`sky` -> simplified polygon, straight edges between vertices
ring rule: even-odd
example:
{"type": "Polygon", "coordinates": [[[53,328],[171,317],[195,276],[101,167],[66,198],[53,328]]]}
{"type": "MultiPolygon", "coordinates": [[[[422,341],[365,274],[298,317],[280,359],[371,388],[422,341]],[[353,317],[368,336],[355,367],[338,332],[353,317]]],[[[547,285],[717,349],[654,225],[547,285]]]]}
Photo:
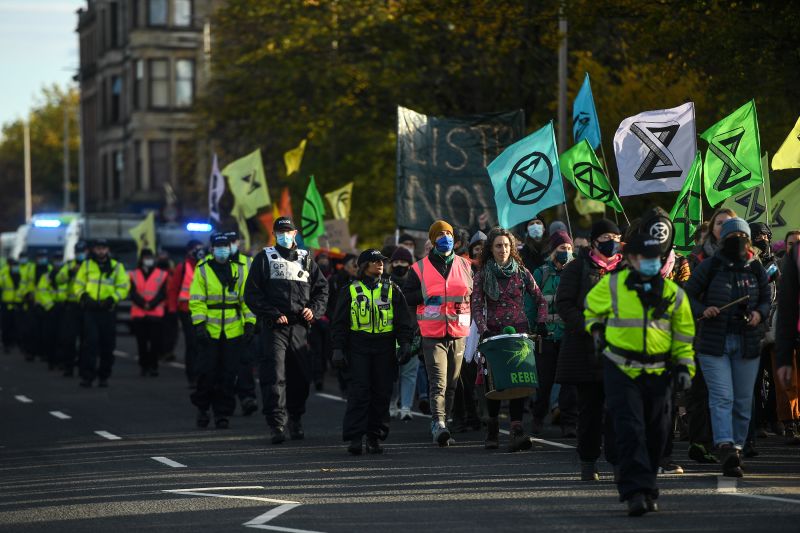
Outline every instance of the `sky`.
{"type": "Polygon", "coordinates": [[[76,11],[87,4],[84,0],[0,0],[0,69],[3,81],[0,87],[0,125],[28,115],[29,110],[37,101],[42,87],[56,83],[62,86],[73,83],[72,78],[78,68],[78,42],[75,30],[77,23],[76,11]]]}

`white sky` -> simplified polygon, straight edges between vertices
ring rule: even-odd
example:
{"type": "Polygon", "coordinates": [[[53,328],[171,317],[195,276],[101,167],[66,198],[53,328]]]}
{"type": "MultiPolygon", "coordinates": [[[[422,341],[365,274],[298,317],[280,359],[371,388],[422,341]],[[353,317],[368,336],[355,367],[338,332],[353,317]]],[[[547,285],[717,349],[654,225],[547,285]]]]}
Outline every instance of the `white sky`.
{"type": "Polygon", "coordinates": [[[0,84],[0,125],[25,116],[29,109],[35,104],[43,86],[56,83],[62,86],[73,83],[71,79],[78,67],[78,43],[75,31],[77,24],[76,10],[86,5],[85,0],[0,0],[0,70],[3,80],[0,84]]]}

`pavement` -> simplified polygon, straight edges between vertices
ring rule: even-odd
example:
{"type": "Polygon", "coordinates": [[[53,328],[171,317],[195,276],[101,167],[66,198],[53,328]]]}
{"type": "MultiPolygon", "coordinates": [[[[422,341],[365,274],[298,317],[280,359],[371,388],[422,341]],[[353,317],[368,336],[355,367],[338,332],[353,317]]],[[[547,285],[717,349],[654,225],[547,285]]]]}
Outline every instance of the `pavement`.
{"type": "Polygon", "coordinates": [[[163,365],[159,378],[139,377],[133,338],[119,337],[117,362],[108,389],[80,389],[77,381],[48,370],[43,362],[26,362],[18,351],[0,355],[0,413],[4,425],[0,435],[0,531],[27,532],[169,531],[175,532],[261,530],[291,532],[516,531],[800,531],[800,448],[784,445],[778,436],[759,440],[760,457],[747,460],[745,479],[722,478],[715,465],[699,465],[686,459],[686,443],[677,441],[675,459],[687,473],[659,477],[661,511],[638,518],[627,518],[611,480],[611,466],[601,462],[602,480],[594,484],[579,481],[574,439],[561,439],[553,427],[527,452],[484,451],[482,432],[456,434],[457,445],[442,450],[430,443],[428,419],[420,415],[410,422],[394,422],[383,455],[350,457],[341,441],[341,421],[345,406],[331,378],[322,393],[312,392],[304,420],[306,439],[270,446],[263,416],[232,417],[230,430],[197,429],[181,362],[163,365]]]}

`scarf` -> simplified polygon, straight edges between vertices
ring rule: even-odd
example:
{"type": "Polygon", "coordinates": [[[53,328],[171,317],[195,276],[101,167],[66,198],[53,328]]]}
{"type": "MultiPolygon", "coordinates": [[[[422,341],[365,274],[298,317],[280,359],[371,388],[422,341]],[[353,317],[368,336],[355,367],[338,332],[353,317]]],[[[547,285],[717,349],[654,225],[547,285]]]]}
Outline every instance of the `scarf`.
{"type": "Polygon", "coordinates": [[[456,254],[453,250],[449,255],[445,255],[434,248],[432,251],[435,254],[440,258],[441,258],[446,265],[448,265],[452,263],[456,254]]]}
{"type": "Polygon", "coordinates": [[[709,236],[702,245],[702,247],[705,257],[708,258],[714,256],[716,252],[719,248],[718,243],[712,243],[713,236],[709,236]]]}
{"type": "Polygon", "coordinates": [[[601,275],[614,270],[622,259],[622,255],[618,253],[610,258],[608,258],[598,253],[593,249],[591,249],[589,255],[592,261],[602,269],[601,275]]]}
{"type": "Polygon", "coordinates": [[[519,272],[519,266],[515,259],[511,258],[509,262],[504,266],[498,265],[494,259],[490,259],[487,263],[484,273],[485,277],[484,282],[484,290],[487,297],[496,302],[500,296],[500,290],[498,278],[507,279],[519,272]]]}
{"type": "Polygon", "coordinates": [[[674,267],[676,260],[676,255],[674,251],[675,250],[671,250],[665,261],[660,271],[661,278],[667,278],[672,271],[674,267]]]}

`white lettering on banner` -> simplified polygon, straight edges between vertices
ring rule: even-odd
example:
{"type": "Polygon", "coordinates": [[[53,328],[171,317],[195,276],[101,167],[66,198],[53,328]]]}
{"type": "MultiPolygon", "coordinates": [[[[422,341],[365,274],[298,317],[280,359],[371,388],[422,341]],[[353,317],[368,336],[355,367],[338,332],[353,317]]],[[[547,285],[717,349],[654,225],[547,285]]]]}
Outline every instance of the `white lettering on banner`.
{"type": "MultiPolygon", "coordinates": [[[[460,165],[454,165],[447,161],[445,162],[445,166],[451,170],[459,171],[464,169],[469,161],[469,157],[464,149],[453,142],[452,137],[458,133],[464,133],[467,131],[463,128],[458,127],[450,130],[447,134],[446,140],[448,145],[461,154],[463,161],[460,165]]],[[[483,149],[483,153],[487,150],[484,142],[483,149]]],[[[435,141],[433,146],[436,146],[435,141]]]]}

